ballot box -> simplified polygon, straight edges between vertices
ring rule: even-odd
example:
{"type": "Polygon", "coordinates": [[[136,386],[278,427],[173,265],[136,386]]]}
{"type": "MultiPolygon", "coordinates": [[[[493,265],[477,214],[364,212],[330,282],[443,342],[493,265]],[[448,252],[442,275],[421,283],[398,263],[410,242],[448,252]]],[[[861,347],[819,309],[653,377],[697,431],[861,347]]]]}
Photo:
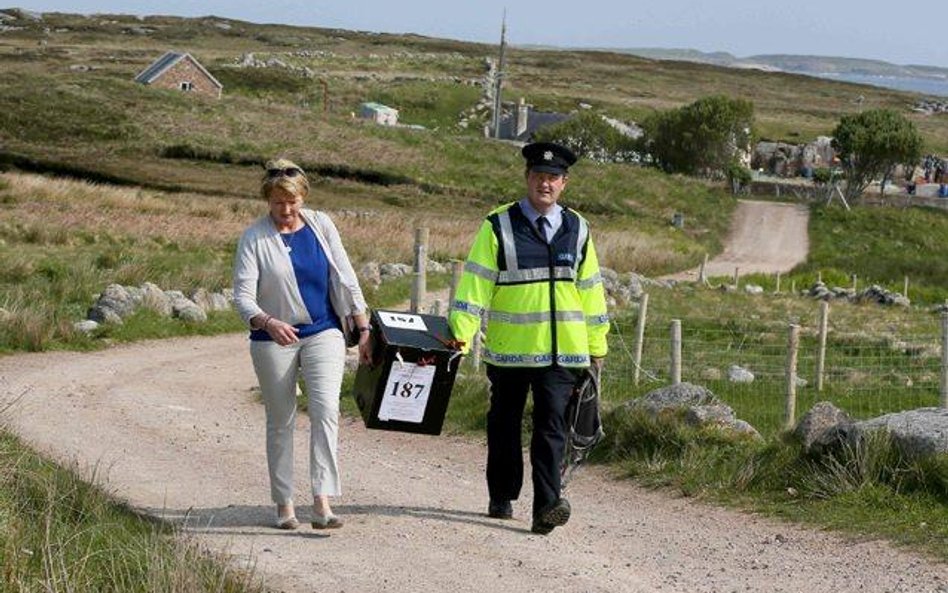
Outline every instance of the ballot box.
{"type": "Polygon", "coordinates": [[[360,363],[353,388],[354,396],[367,428],[436,435],[440,434],[460,360],[460,351],[448,344],[453,337],[444,317],[430,315],[378,310],[373,312],[371,337],[373,345],[372,364],[360,363]]]}

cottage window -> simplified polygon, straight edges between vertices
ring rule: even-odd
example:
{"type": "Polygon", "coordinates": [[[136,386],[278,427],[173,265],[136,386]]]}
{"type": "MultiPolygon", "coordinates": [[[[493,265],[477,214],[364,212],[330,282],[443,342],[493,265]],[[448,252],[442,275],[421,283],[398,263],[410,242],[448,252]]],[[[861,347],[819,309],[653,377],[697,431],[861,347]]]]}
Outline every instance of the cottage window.
{"type": "Polygon", "coordinates": [[[184,81],[180,83],[180,90],[185,91],[189,91],[193,90],[193,83],[190,81],[184,81]]]}

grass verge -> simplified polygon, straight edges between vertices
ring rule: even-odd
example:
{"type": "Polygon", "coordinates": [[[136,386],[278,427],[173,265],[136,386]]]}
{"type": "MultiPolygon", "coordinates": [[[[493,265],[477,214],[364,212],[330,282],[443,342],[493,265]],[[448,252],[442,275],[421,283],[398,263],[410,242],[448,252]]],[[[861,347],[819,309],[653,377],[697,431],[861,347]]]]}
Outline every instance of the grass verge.
{"type": "Polygon", "coordinates": [[[142,518],[127,507],[117,503],[99,488],[78,478],[76,471],[68,471],[36,455],[5,430],[0,430],[0,567],[3,575],[3,591],[68,591],[76,593],[173,591],[179,593],[257,593],[263,590],[252,573],[239,572],[210,556],[193,542],[186,540],[170,526],[142,518]]]}

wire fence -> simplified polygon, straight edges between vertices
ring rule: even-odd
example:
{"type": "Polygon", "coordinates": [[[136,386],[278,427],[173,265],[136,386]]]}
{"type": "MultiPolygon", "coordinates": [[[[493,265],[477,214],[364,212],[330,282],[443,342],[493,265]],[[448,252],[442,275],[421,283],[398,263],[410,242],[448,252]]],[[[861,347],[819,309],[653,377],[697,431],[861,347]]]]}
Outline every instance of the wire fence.
{"type": "Polygon", "coordinates": [[[932,316],[929,324],[915,322],[909,328],[890,325],[880,334],[832,322],[826,306],[815,309],[811,316],[788,321],[756,319],[749,315],[742,319],[694,318],[676,320],[661,316],[636,315],[614,321],[607,372],[603,375],[603,391],[607,399],[625,399],[641,395],[658,387],[682,381],[705,386],[761,432],[773,432],[790,425],[817,401],[828,401],[859,419],[920,407],[948,407],[948,356],[948,315],[932,316]]]}
{"type": "MultiPolygon", "coordinates": [[[[796,309],[791,320],[756,315],[751,311],[714,317],[672,318],[668,313],[648,314],[648,294],[643,294],[636,312],[613,320],[608,363],[602,378],[604,400],[620,401],[639,396],[659,387],[684,381],[705,386],[760,432],[768,435],[793,426],[799,416],[819,401],[828,401],[858,420],[921,407],[948,407],[948,310],[939,316],[920,316],[908,322],[891,322],[870,331],[848,318],[832,319],[827,301],[819,301],[802,313],[796,309]]],[[[412,288],[411,309],[418,312],[424,299],[427,250],[427,229],[416,231],[415,281],[412,288]]],[[[450,303],[462,269],[461,261],[452,266],[450,303]]],[[[480,367],[479,340],[475,340],[471,358],[474,368],[480,367]]],[[[437,301],[430,312],[441,315],[441,302],[437,301]]]]}

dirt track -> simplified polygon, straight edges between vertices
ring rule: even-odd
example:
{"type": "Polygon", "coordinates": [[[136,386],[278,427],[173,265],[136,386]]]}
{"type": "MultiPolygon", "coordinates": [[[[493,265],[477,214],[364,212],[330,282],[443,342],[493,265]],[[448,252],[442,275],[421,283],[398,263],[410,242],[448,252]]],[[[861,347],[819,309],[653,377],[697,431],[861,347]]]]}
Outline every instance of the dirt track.
{"type": "MultiPolygon", "coordinates": [[[[263,445],[263,411],[250,392],[255,383],[243,335],[148,342],[95,353],[46,353],[0,358],[0,399],[22,396],[9,419],[16,431],[43,453],[89,470],[96,466],[107,487],[136,507],[183,524],[210,547],[228,553],[239,566],[254,565],[273,590],[292,592],[449,591],[688,592],[948,592],[948,567],[878,542],[851,542],[832,535],[712,507],[611,479],[596,467],[579,472],[569,491],[575,514],[569,523],[546,537],[529,534],[529,495],[516,503],[517,520],[506,522],[485,517],[484,446],[476,440],[367,431],[357,419],[342,422],[341,461],[345,493],[334,508],[348,520],[345,528],[328,536],[305,527],[293,533],[272,530],[263,445]]],[[[305,485],[305,421],[300,420],[297,443],[297,485],[305,485]]],[[[306,497],[301,490],[297,500],[304,513],[306,497]]]]}
{"type": "MultiPolygon", "coordinates": [[[[709,261],[705,269],[706,277],[723,276],[732,276],[738,267],[741,274],[786,272],[806,259],[808,251],[808,210],[805,205],[742,200],[736,209],[723,252],[709,261]]],[[[698,278],[698,268],[667,276],[666,279],[694,280],[698,278]]]]}
{"type": "MultiPolygon", "coordinates": [[[[515,521],[492,520],[485,516],[484,445],[480,440],[367,431],[358,419],[342,421],[340,452],[344,494],[333,507],[348,521],[343,529],[328,535],[305,526],[295,533],[272,530],[273,508],[269,502],[265,464],[263,409],[250,392],[255,382],[244,335],[148,342],[89,354],[56,352],[0,358],[0,403],[19,397],[8,421],[37,450],[65,462],[77,461],[80,468],[107,480],[107,488],[141,510],[179,523],[212,548],[229,555],[238,566],[254,566],[272,590],[295,592],[535,591],[540,592],[873,592],[948,593],[948,566],[874,541],[858,542],[700,503],[612,479],[597,467],[579,472],[568,492],[575,512],[569,523],[546,538],[529,533],[530,488],[515,506],[515,521]]],[[[799,245],[800,211],[783,205],[768,204],[764,215],[753,202],[737,210],[766,243],[786,233],[786,250],[799,245]],[[765,231],[778,211],[778,231],[765,231]]],[[[297,435],[297,498],[301,519],[306,517],[306,419],[299,419],[297,435]]],[[[761,256],[763,248],[729,251],[761,256]]]]}

